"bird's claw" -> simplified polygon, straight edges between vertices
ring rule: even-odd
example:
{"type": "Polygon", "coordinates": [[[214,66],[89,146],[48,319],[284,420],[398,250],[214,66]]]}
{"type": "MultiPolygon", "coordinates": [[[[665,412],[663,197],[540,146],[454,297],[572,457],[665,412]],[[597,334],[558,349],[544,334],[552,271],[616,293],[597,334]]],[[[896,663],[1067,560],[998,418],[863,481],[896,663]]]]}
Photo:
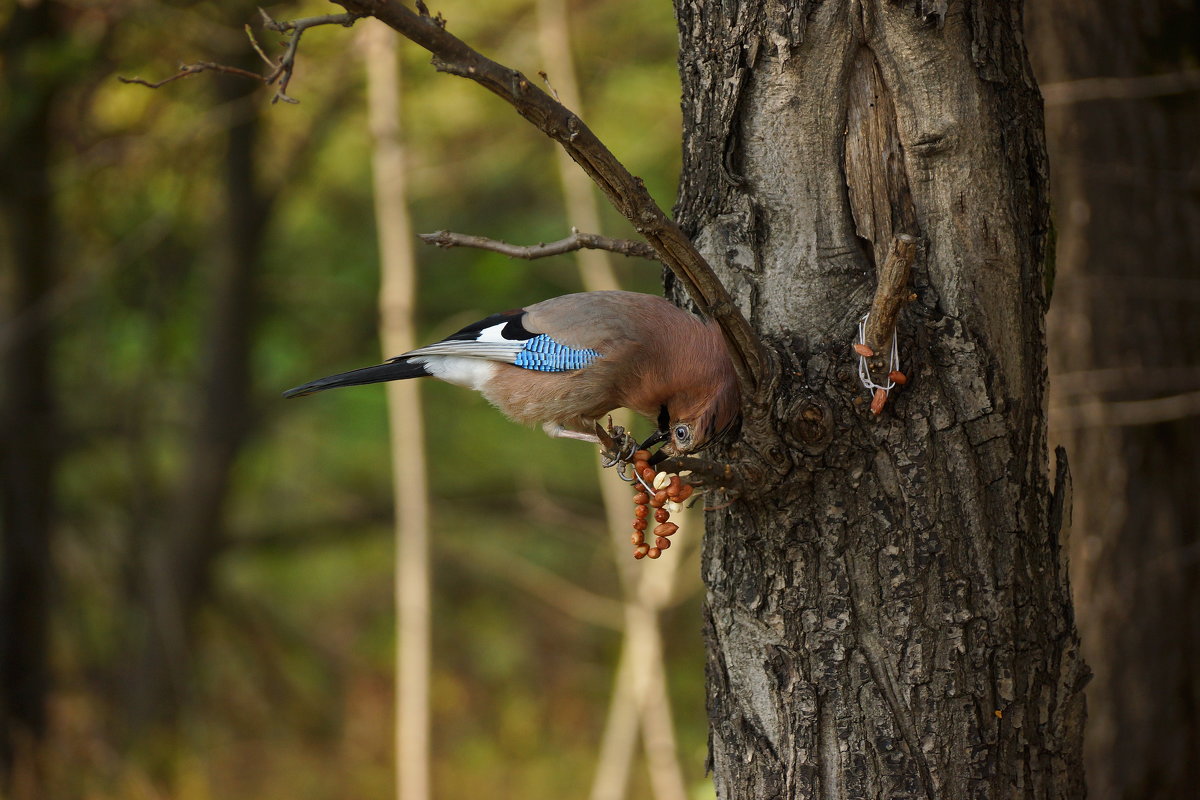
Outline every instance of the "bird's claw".
{"type": "Polygon", "coordinates": [[[651,493],[655,491],[635,469],[630,476],[630,467],[639,448],[638,442],[621,426],[614,426],[610,416],[607,429],[603,428],[599,423],[595,423],[595,431],[602,447],[602,463],[605,468],[616,467],[617,474],[623,481],[631,483],[635,480],[651,493]]]}
{"type": "MultiPolygon", "coordinates": [[[[606,461],[613,461],[614,464],[619,456],[616,437],[598,423],[600,422],[594,422],[595,434],[601,444],[602,454],[606,461]]],[[[613,465],[609,463],[605,463],[606,467],[613,465]]],[[[617,433],[614,429],[613,434],[617,433]]]]}
{"type": "Polygon", "coordinates": [[[605,467],[610,467],[620,464],[628,464],[632,462],[634,455],[638,448],[637,441],[621,426],[614,426],[610,416],[607,430],[598,423],[595,423],[595,431],[602,447],[602,455],[605,467]]]}

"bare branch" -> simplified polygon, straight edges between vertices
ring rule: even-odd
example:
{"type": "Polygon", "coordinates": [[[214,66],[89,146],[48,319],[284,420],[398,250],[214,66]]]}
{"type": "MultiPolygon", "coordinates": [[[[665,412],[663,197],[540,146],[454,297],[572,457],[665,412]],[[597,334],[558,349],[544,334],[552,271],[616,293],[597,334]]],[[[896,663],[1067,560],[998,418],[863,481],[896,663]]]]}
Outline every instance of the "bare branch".
{"type": "Polygon", "coordinates": [[[693,456],[672,456],[657,464],[656,468],[661,472],[681,474],[682,479],[698,489],[719,489],[730,490],[736,493],[740,492],[742,481],[739,472],[733,464],[719,462],[693,456]]]}
{"type": "Polygon", "coordinates": [[[268,57],[259,44],[250,25],[246,23],[244,30],[253,48],[263,61],[274,70],[278,69],[278,64],[268,57]]]}
{"type": "Polygon", "coordinates": [[[200,62],[182,66],[176,74],[157,82],[151,82],[137,77],[133,78],[117,77],[121,82],[141,85],[154,89],[188,76],[209,71],[237,76],[271,85],[278,81],[279,85],[271,103],[282,101],[294,104],[299,102],[285,93],[293,73],[298,46],[302,33],[309,28],[325,25],[338,25],[349,27],[366,14],[350,11],[346,13],[323,15],[290,21],[276,22],[264,10],[260,9],[264,25],[267,29],[282,33],[292,33],[287,40],[284,54],[278,63],[273,62],[260,47],[249,26],[245,26],[246,33],[255,51],[272,70],[264,75],[240,68],[211,62],[200,62]]]}
{"type": "Polygon", "coordinates": [[[764,401],[759,393],[764,384],[769,363],[765,348],[711,268],[682,230],[659,208],[640,179],[634,177],[582,121],[518,71],[488,59],[445,30],[445,20],[411,11],[395,0],[335,0],[353,14],[374,16],[434,55],[433,64],[438,70],[470,79],[507,101],[519,114],[552,139],[558,142],[597,184],[619,212],[628,219],[657,252],[661,261],[677,276],[701,311],[716,320],[725,335],[746,401],[764,401]]]}
{"type": "Polygon", "coordinates": [[[265,82],[264,76],[240,68],[209,62],[200,62],[192,64],[182,65],[177,73],[157,82],[147,81],[139,77],[129,78],[118,76],[118,80],[124,83],[141,85],[153,89],[157,89],[169,83],[201,72],[212,71],[233,75],[253,80],[265,82]]]}
{"type": "Polygon", "coordinates": [[[266,77],[265,82],[269,85],[278,80],[279,84],[276,93],[272,99],[273,104],[281,100],[293,104],[299,102],[286,94],[294,69],[296,56],[301,37],[304,31],[310,28],[325,25],[339,25],[350,28],[359,19],[367,15],[351,11],[343,14],[329,14],[288,21],[277,22],[268,15],[266,11],[260,8],[259,10],[266,28],[280,33],[291,32],[285,52],[274,72],[266,77]]]}
{"type": "Polygon", "coordinates": [[[526,246],[509,244],[505,242],[484,237],[444,231],[417,235],[425,243],[445,248],[458,247],[468,247],[492,251],[514,258],[534,260],[584,249],[604,250],[631,257],[638,257],[651,260],[658,260],[658,256],[652,247],[644,243],[575,231],[570,236],[557,241],[526,246]]]}

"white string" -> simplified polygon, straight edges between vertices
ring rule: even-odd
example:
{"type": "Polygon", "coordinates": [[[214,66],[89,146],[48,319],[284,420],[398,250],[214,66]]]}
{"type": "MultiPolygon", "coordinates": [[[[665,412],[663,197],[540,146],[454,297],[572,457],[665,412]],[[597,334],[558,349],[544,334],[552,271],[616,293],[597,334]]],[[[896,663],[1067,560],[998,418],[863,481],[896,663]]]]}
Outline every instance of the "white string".
{"type": "MultiPolygon", "coordinates": [[[[873,395],[875,390],[882,389],[887,393],[896,385],[889,375],[887,386],[876,384],[872,379],[867,362],[867,357],[859,355],[858,371],[860,380],[869,393],[873,395]]],[[[897,333],[894,328],[889,361],[889,373],[899,371],[899,360],[897,342],[897,333]]],[[[865,339],[865,325],[869,316],[869,312],[858,321],[858,343],[867,346],[865,339]]]]}

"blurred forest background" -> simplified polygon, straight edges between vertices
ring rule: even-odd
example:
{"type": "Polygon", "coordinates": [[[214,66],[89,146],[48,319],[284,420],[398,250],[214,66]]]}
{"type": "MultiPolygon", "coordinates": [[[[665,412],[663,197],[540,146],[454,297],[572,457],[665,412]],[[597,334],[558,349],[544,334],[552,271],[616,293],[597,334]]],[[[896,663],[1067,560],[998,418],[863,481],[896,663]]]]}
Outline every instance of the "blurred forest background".
{"type": "MultiPolygon", "coordinates": [[[[301,103],[270,105],[272,89],[209,73],[153,90],[117,82],[116,75],[163,79],[181,63],[206,60],[262,69],[240,26],[258,19],[254,3],[157,0],[13,0],[0,4],[0,326],[3,540],[0,598],[0,744],[13,798],[380,798],[393,794],[394,541],[387,399],[378,386],[283,402],[283,388],[379,360],[379,273],[362,28],[322,27],[306,32],[289,94],[301,103]]],[[[1187,797],[1200,779],[1200,315],[1200,15],[1190,3],[1057,0],[1029,5],[1030,49],[1045,90],[1060,252],[1051,321],[1051,443],[1067,443],[1075,473],[1076,524],[1069,543],[1080,627],[1092,671],[1088,764],[1093,797],[1187,797]]],[[[598,752],[622,709],[610,710],[630,583],[615,566],[592,448],[511,425],[469,391],[423,383],[432,547],[432,789],[437,797],[594,797],[598,752]]],[[[553,9],[565,10],[586,121],[667,208],[680,169],[676,32],[670,4],[596,0],[447,0],[437,5],[458,37],[533,77],[552,59],[538,33],[553,9]]],[[[434,72],[423,50],[400,46],[410,225],[417,232],[451,229],[525,244],[558,239],[580,222],[565,210],[556,147],[477,86],[434,72]]],[[[680,780],[660,782],[639,755],[628,797],[709,797],[695,523],[679,537],[692,543],[636,570],[674,581],[644,602],[660,606],[664,657],[635,665],[665,677],[673,708],[680,780]]],[[[416,339],[432,340],[493,311],[584,288],[571,256],[526,263],[479,251],[434,249],[413,243],[417,266],[416,339]]],[[[658,265],[622,259],[611,264],[623,288],[658,292],[658,265]]],[[[337,8],[317,1],[268,8],[276,18],[328,13],[337,8]]],[[[632,238],[626,222],[602,207],[599,232],[632,238]]]]}

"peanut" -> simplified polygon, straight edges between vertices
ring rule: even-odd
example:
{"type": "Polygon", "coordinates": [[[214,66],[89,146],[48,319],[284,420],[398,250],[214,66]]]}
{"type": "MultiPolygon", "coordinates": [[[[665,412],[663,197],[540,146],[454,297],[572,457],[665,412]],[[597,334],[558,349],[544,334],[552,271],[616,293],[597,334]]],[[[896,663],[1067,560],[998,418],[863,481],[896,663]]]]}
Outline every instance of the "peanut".
{"type": "Polygon", "coordinates": [[[887,391],[882,388],[876,388],[871,405],[871,412],[876,415],[881,414],[887,399],[887,391]]]}
{"type": "Polygon", "coordinates": [[[670,522],[666,522],[656,526],[653,532],[656,537],[669,537],[678,531],[678,525],[670,522]]]}

